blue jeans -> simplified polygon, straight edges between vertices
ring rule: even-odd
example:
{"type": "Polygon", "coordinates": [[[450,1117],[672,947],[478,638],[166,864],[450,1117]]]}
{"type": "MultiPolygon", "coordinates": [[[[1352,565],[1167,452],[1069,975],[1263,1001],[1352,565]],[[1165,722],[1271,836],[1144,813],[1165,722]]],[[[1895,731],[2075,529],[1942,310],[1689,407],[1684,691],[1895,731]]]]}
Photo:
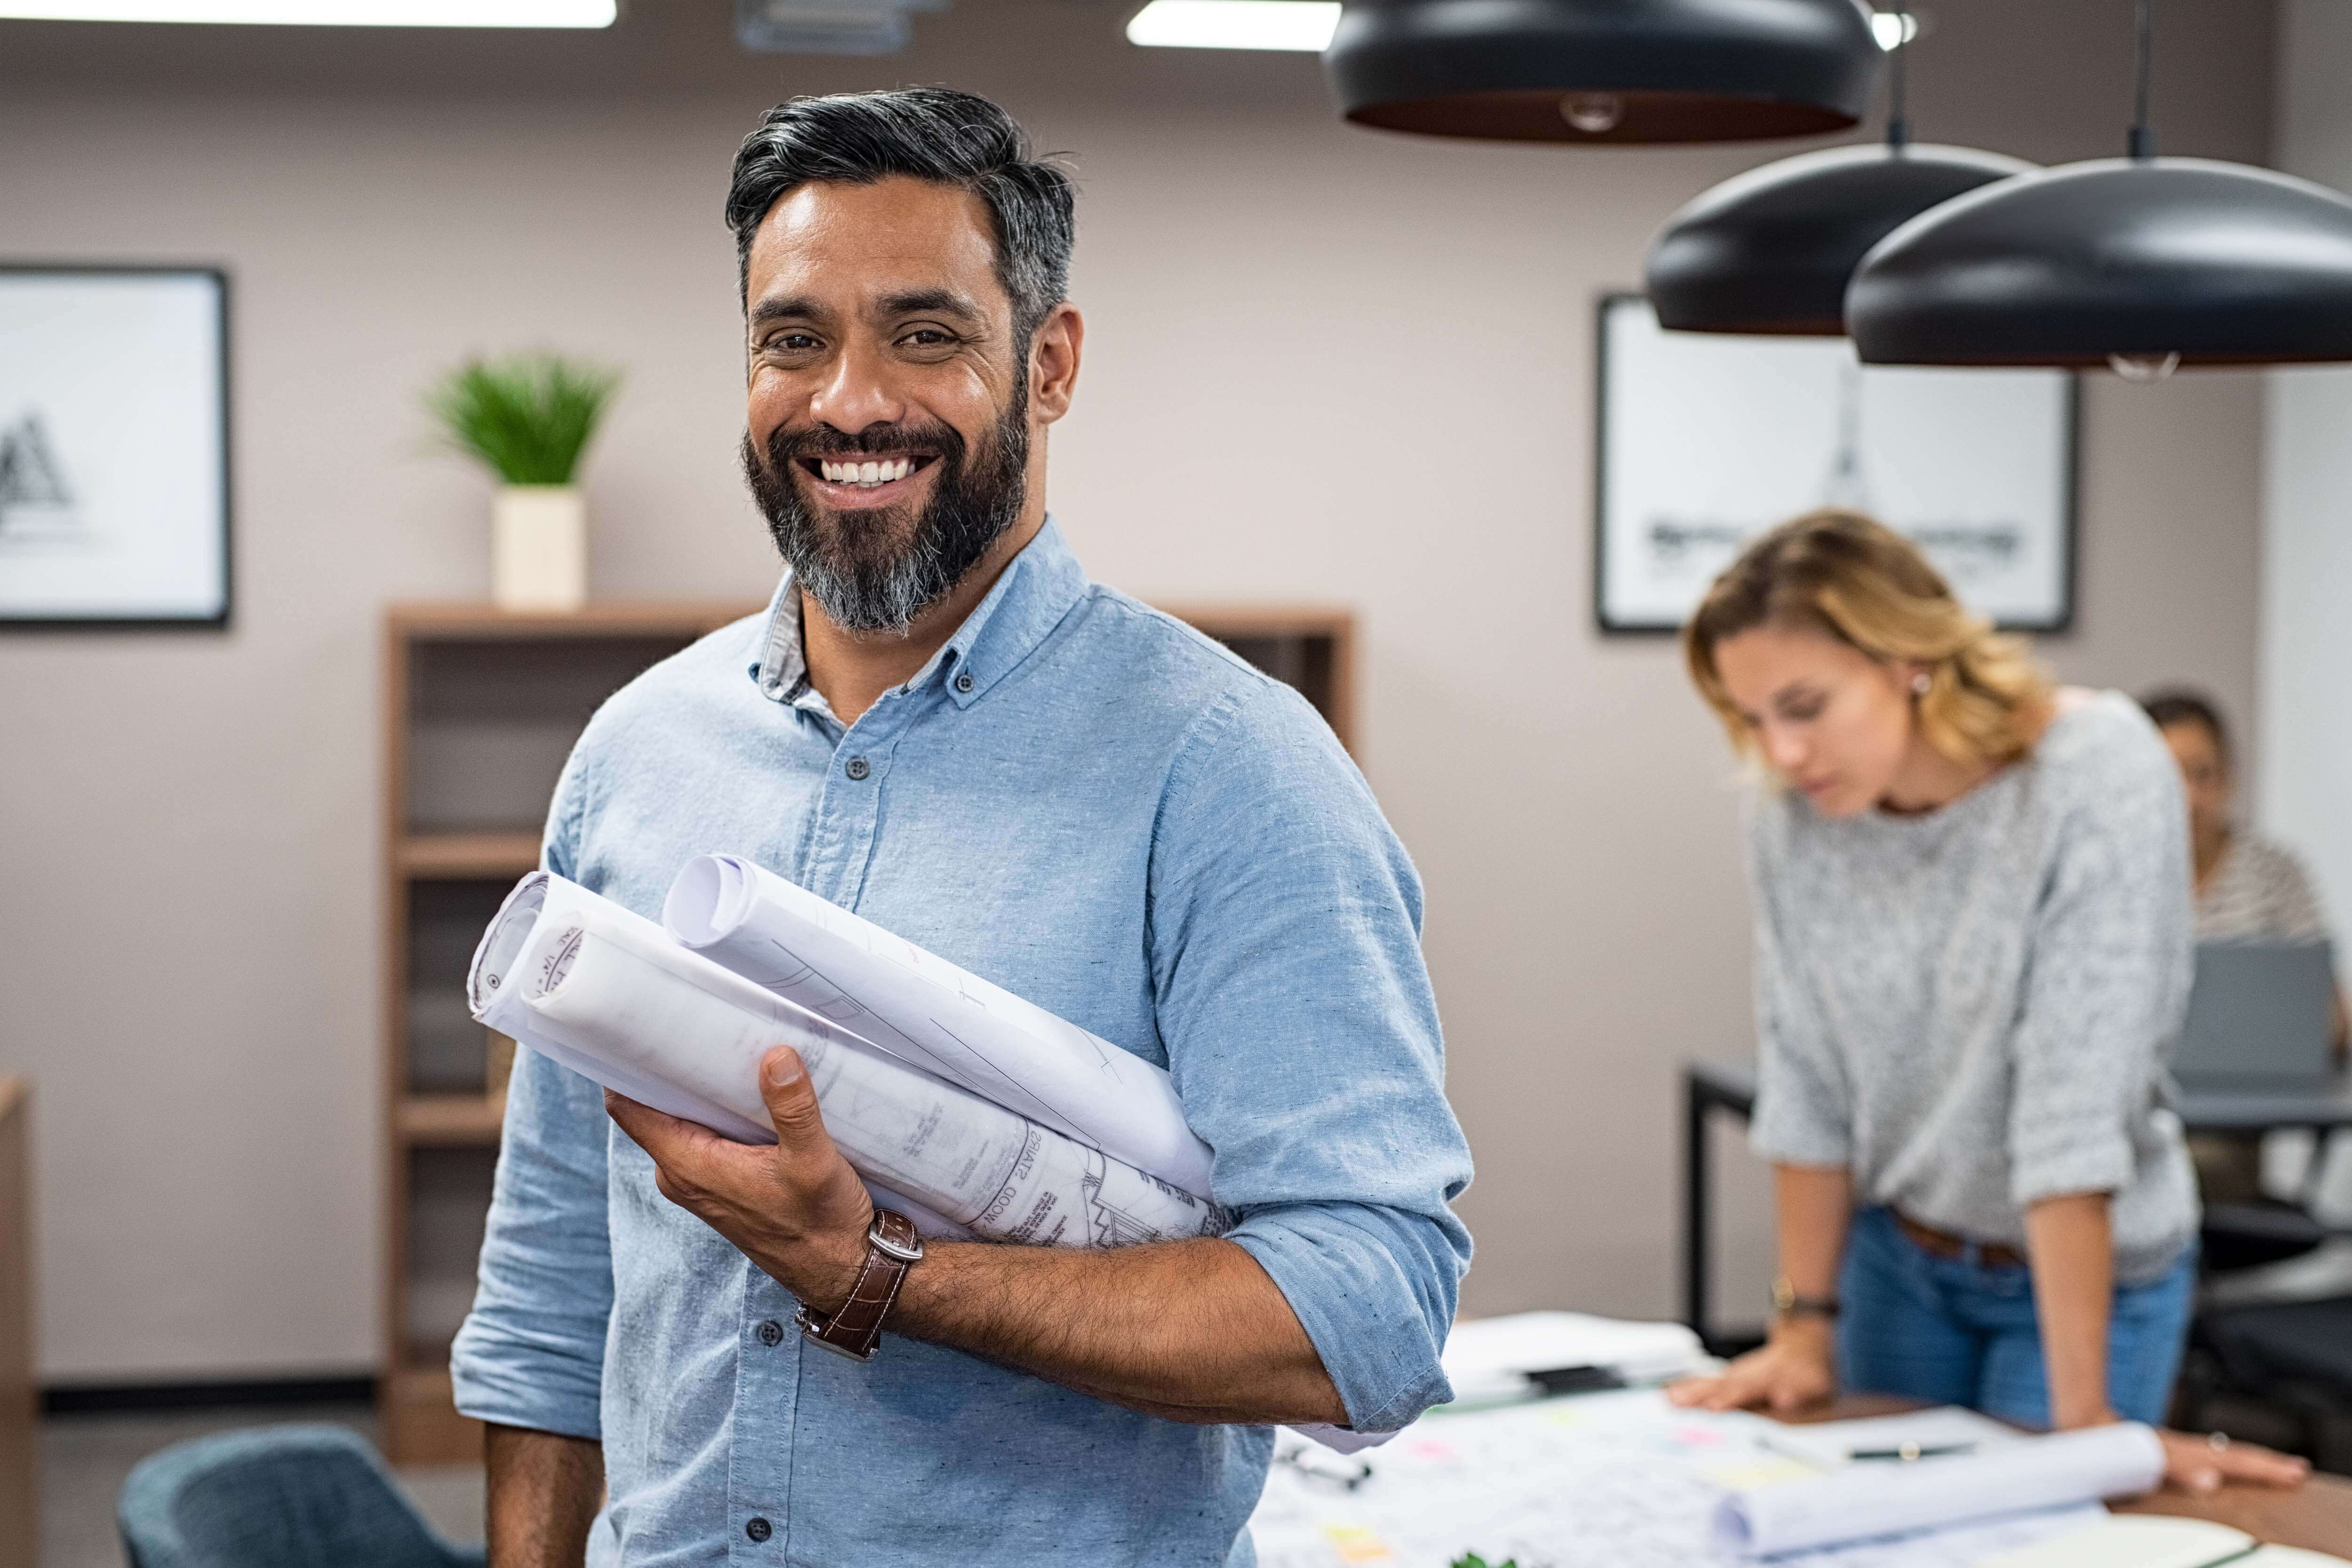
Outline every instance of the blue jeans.
{"type": "MultiPolygon", "coordinates": [[[[1845,1388],[1966,1406],[2022,1426],[2048,1427],[2050,1401],[2030,1272],[2024,1266],[1997,1267],[1930,1254],[1902,1234],[1889,1210],[1874,1206],[1855,1215],[1841,1272],[1837,1352],[1840,1381],[1845,1388]]],[[[2108,1337],[2108,1401],[2126,1418],[2157,1424],[2165,1414],[2180,1360],[2192,1303],[2197,1251],[2192,1245],[2159,1279],[2115,1291],[2108,1337]]]]}

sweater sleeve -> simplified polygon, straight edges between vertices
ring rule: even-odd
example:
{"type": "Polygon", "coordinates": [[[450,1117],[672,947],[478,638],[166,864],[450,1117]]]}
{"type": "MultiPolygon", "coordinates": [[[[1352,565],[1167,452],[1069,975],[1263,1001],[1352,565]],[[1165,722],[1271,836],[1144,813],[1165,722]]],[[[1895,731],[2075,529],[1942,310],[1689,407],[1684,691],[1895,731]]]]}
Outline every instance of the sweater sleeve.
{"type": "Polygon", "coordinates": [[[1756,803],[1749,815],[1750,896],[1755,909],[1754,999],[1759,1056],[1758,1096],[1750,1132],[1750,1146],[1759,1158],[1777,1163],[1825,1167],[1847,1164],[1851,1158],[1852,1099],[1845,1071],[1811,1001],[1801,967],[1789,947],[1772,898],[1778,866],[1785,852],[1784,800],[1770,796],[1756,803]]]}
{"type": "Polygon", "coordinates": [[[2084,772],[2080,787],[2056,817],[2016,1030],[2008,1133],[2011,1198],[2021,1208],[2059,1194],[2120,1191],[2137,1170],[2131,1126],[2147,1113],[2161,1052],[2182,1025],[2193,958],[2186,811],[2177,771],[2150,729],[2140,744],[2113,747],[2109,765],[2084,772]]]}

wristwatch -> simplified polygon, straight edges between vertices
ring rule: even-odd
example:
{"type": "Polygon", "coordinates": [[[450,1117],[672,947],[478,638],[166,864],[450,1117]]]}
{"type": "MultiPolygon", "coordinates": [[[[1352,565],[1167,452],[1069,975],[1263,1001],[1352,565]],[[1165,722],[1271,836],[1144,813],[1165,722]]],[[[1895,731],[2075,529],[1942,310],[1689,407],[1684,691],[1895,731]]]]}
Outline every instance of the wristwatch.
{"type": "Polygon", "coordinates": [[[1772,1289],[1773,1315],[1775,1321],[1799,1316],[1812,1316],[1833,1321],[1841,1312],[1841,1303],[1835,1297],[1811,1298],[1798,1295],[1787,1276],[1776,1278],[1772,1289]]]}
{"type": "Polygon", "coordinates": [[[867,1231],[867,1254],[845,1305],[828,1316],[802,1304],[794,1323],[812,1342],[855,1361],[869,1361],[876,1355],[883,1322],[894,1303],[908,1268],[925,1255],[921,1240],[911,1220],[894,1211],[877,1208],[867,1231]]]}

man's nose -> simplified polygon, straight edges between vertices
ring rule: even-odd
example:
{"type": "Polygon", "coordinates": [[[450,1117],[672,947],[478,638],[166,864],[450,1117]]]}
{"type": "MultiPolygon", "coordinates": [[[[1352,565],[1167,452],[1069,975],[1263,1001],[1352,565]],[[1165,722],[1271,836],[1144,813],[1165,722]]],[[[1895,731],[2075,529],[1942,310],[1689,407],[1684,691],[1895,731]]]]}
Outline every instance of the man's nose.
{"type": "Polygon", "coordinates": [[[856,345],[844,349],[811,399],[810,413],[814,419],[853,436],[874,425],[896,423],[905,416],[904,402],[892,386],[879,354],[856,345]]]}

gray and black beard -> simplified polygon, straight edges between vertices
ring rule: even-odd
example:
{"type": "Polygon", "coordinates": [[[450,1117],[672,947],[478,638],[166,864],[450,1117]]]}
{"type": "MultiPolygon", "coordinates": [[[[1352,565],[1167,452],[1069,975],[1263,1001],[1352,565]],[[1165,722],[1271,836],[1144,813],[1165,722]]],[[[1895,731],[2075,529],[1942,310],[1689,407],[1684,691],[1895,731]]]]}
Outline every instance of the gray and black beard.
{"type": "Polygon", "coordinates": [[[746,432],[740,458],[748,485],[799,585],[841,628],[858,633],[903,634],[920,612],[947,596],[1017,519],[1024,504],[1027,435],[1023,385],[976,462],[960,434],[944,423],[877,425],[853,436],[825,426],[772,434],[762,455],[746,432]],[[837,458],[912,450],[935,451],[937,473],[929,504],[909,522],[903,506],[821,513],[811,506],[793,471],[802,458],[837,458]]]}

